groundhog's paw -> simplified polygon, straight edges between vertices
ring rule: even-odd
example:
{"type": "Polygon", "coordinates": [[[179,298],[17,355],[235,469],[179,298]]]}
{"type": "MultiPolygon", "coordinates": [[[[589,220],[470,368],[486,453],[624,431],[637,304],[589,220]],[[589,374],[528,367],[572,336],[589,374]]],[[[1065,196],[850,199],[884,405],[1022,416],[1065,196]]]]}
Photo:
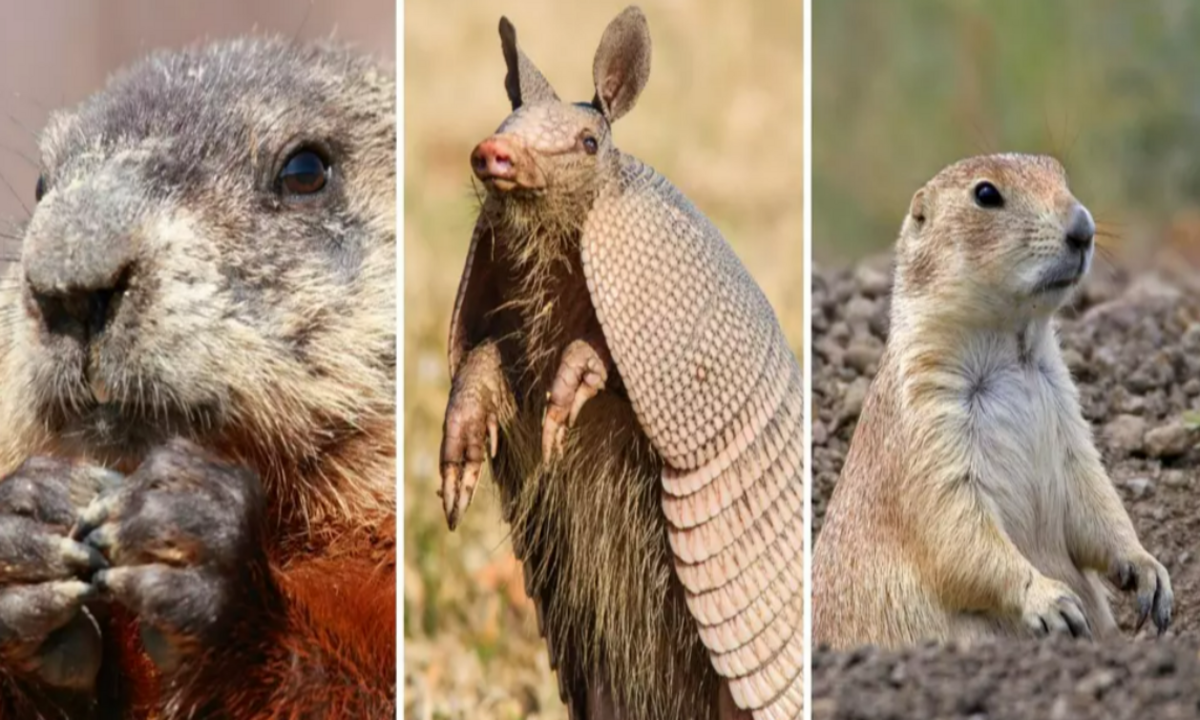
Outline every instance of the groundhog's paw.
{"type": "Polygon", "coordinates": [[[1163,565],[1147,553],[1142,552],[1132,559],[1117,561],[1109,577],[1122,591],[1136,591],[1138,606],[1138,615],[1136,630],[1140,631],[1147,619],[1151,618],[1160,635],[1167,630],[1172,618],[1173,604],[1173,593],[1168,572],[1163,565]]]}
{"type": "Polygon", "coordinates": [[[484,462],[489,457],[494,457],[498,448],[499,420],[490,392],[484,392],[485,388],[461,387],[452,395],[446,414],[440,458],[441,486],[439,490],[448,524],[451,530],[455,529],[470,504],[478,484],[484,462]]]}
{"type": "Polygon", "coordinates": [[[550,391],[543,423],[542,449],[544,458],[549,459],[562,449],[567,429],[573,426],[585,403],[604,389],[608,378],[608,371],[605,359],[597,349],[586,340],[574,340],[564,351],[550,391]]]}
{"type": "Polygon", "coordinates": [[[61,460],[34,457],[0,483],[0,655],[6,668],[41,679],[50,686],[82,690],[92,686],[101,662],[100,628],[83,606],[96,595],[87,580],[107,563],[97,551],[66,536],[81,506],[103,488],[121,480],[119,475],[102,469],[61,460]]]}
{"type": "Polygon", "coordinates": [[[52,687],[81,690],[92,687],[101,664],[103,654],[100,628],[84,604],[98,595],[91,584],[79,580],[63,580],[30,585],[11,586],[0,589],[0,653],[7,667],[38,678],[52,687]]]}
{"type": "Polygon", "coordinates": [[[1036,636],[1044,636],[1055,634],[1062,634],[1078,637],[1092,638],[1092,631],[1083,610],[1083,605],[1076,593],[1065,584],[1039,574],[1035,576],[1026,591],[1023,613],[1023,621],[1036,636]]]}
{"type": "Polygon", "coordinates": [[[235,615],[249,612],[254,604],[246,599],[266,595],[260,586],[269,575],[261,539],[263,506],[262,490],[254,472],[220,461],[189,442],[175,441],[157,450],[119,487],[102,493],[83,513],[71,535],[104,554],[113,567],[96,573],[92,581],[100,595],[121,603],[139,616],[147,650],[163,671],[170,671],[191,655],[217,643],[235,615]]]}

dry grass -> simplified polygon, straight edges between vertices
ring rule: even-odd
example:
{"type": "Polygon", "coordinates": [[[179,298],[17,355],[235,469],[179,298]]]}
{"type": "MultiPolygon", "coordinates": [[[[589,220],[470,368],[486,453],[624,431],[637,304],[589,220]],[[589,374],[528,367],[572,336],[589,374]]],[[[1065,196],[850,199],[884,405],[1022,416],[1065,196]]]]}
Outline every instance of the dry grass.
{"type": "MultiPolygon", "coordinates": [[[[445,351],[448,322],[473,220],[468,156],[472,147],[497,127],[510,110],[503,89],[504,69],[497,32],[499,14],[507,14],[516,26],[523,47],[565,99],[591,99],[591,58],[606,23],[625,5],[619,2],[559,3],[548,0],[496,3],[406,2],[405,353],[405,710],[412,718],[565,718],[498,509],[493,489],[487,479],[458,532],[448,532],[437,496],[437,454],[448,386],[445,351]]],[[[802,324],[802,10],[798,0],[769,3],[663,0],[643,3],[655,44],[651,78],[638,106],[614,128],[616,143],[661,170],[718,224],[770,297],[794,346],[799,347],[802,324]]]]}

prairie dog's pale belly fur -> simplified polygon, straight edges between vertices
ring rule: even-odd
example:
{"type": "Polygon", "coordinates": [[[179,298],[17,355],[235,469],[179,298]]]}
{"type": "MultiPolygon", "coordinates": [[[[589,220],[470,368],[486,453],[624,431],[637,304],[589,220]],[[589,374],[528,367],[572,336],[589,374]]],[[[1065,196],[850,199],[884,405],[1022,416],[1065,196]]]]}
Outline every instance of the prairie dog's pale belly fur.
{"type": "MultiPolygon", "coordinates": [[[[1049,321],[1035,321],[1022,333],[987,332],[971,336],[962,347],[962,386],[949,391],[947,400],[965,407],[961,426],[953,431],[964,440],[972,482],[977,484],[978,495],[1022,554],[1043,574],[1066,583],[1079,595],[1093,628],[1101,633],[1115,626],[1104,588],[1093,572],[1082,572],[1071,563],[1065,521],[1069,513],[1069,483],[1073,482],[1067,468],[1074,447],[1090,442],[1089,430],[1081,420],[1078,394],[1060,353],[1049,321]]],[[[1019,622],[1007,630],[1021,632],[1019,622]]],[[[966,621],[971,624],[978,622],[972,615],[966,621]]]]}

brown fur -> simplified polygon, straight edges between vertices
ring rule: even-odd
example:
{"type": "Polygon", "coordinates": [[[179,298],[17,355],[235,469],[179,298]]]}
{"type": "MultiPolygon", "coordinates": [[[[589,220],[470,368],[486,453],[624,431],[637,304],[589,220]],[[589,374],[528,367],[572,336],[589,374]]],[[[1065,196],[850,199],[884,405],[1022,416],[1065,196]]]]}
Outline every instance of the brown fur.
{"type": "MultiPolygon", "coordinates": [[[[572,706],[591,692],[608,695],[602,704],[594,698],[587,707],[614,706],[634,718],[708,717],[716,694],[716,681],[685,605],[683,591],[671,569],[671,552],[662,525],[659,482],[661,463],[638,424],[614,370],[608,388],[585,406],[562,456],[546,464],[541,455],[541,435],[546,393],[565,347],[596,323],[578,255],[579,228],[566,235],[560,222],[547,237],[529,232],[548,226],[529,213],[535,205],[520,205],[515,219],[506,216],[506,204],[490,198],[481,210],[483,226],[492,228],[478,251],[490,260],[495,277],[508,280],[494,289],[502,301],[488,313],[490,330],[497,339],[514,412],[503,413],[500,452],[491,469],[501,491],[505,518],[511,524],[514,550],[524,563],[527,593],[534,599],[565,699],[572,706]],[[603,676],[603,687],[593,685],[603,676]]],[[[551,217],[562,212],[549,197],[541,200],[551,217]]]]}
{"type": "MultiPolygon", "coordinates": [[[[75,111],[54,115],[41,143],[48,191],[26,228],[25,262],[38,261],[64,242],[103,261],[107,228],[134,243],[138,282],[121,301],[137,308],[97,340],[90,372],[103,377],[111,396],[126,408],[116,424],[103,420],[81,371],[82,359],[40,331],[17,266],[0,288],[0,457],[0,471],[7,472],[32,454],[83,457],[130,473],[151,447],[179,434],[260,475],[267,496],[266,550],[281,599],[281,633],[233,638],[230,643],[256,643],[253,666],[209,658],[193,679],[179,678],[153,703],[169,716],[190,716],[200,705],[236,718],[293,718],[312,707],[333,718],[394,708],[395,534],[395,276],[394,81],[389,71],[336,46],[298,46],[272,39],[238,41],[152,57],[75,111]],[[333,141],[338,185],[309,208],[269,206],[259,188],[290,143],[302,137],[333,141]],[[75,214],[74,194],[123,179],[127,187],[107,195],[110,213],[75,214]],[[150,161],[163,163],[157,174],[119,174],[150,161]]],[[[153,692],[144,657],[126,652],[115,656],[142,701],[128,695],[112,700],[140,718],[153,692]]]]}

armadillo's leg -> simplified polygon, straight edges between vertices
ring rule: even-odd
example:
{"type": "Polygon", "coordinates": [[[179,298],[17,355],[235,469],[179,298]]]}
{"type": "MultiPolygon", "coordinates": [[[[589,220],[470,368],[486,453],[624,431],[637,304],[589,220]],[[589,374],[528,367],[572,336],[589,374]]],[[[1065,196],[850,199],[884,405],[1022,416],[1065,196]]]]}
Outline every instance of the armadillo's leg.
{"type": "Polygon", "coordinates": [[[507,381],[502,370],[499,350],[494,344],[488,343],[476,347],[469,353],[454,379],[445,418],[440,458],[441,486],[439,491],[450,530],[454,530],[473,498],[485,459],[496,455],[500,423],[512,416],[514,404],[507,381]]]}
{"type": "Polygon", "coordinates": [[[573,426],[584,404],[605,388],[612,365],[612,360],[602,335],[598,331],[583,339],[578,339],[569,344],[564,351],[548,396],[548,403],[543,421],[543,435],[542,440],[543,458],[548,459],[562,448],[567,428],[573,426]]]}

